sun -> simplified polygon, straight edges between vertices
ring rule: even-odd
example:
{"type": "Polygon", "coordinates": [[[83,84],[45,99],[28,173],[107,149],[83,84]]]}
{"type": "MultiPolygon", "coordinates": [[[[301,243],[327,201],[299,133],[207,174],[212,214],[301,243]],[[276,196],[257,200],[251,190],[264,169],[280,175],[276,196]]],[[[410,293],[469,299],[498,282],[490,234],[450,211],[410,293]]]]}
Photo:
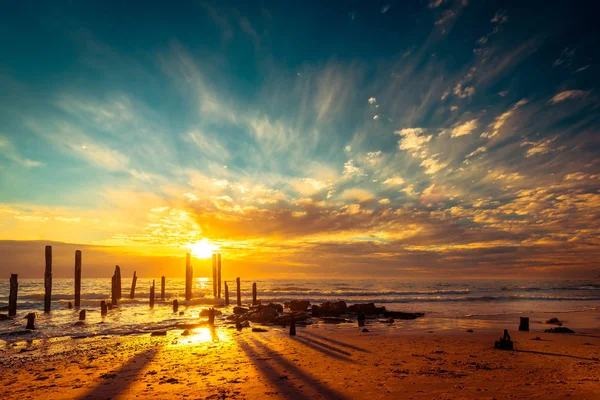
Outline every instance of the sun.
{"type": "Polygon", "coordinates": [[[218,251],[218,247],[211,243],[207,239],[203,239],[195,243],[190,245],[191,253],[194,257],[199,258],[211,258],[213,253],[218,251]]]}

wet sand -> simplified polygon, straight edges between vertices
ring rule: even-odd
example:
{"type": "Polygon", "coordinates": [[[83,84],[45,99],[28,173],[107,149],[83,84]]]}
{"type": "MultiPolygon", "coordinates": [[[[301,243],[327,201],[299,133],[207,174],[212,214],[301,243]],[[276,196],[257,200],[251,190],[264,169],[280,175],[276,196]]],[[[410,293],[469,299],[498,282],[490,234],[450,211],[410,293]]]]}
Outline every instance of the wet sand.
{"type": "Polygon", "coordinates": [[[21,341],[3,346],[0,364],[0,398],[37,399],[84,399],[179,398],[200,399],[211,398],[264,399],[352,399],[357,398],[380,399],[457,399],[461,398],[506,399],[596,399],[600,398],[600,331],[589,331],[584,335],[575,335],[511,331],[516,351],[495,350],[492,343],[500,334],[489,330],[429,332],[402,334],[379,327],[363,334],[358,327],[346,325],[340,326],[315,325],[298,329],[298,335],[291,338],[283,328],[267,327],[268,331],[260,333],[245,329],[240,333],[225,327],[217,328],[218,341],[214,342],[207,328],[198,328],[189,336],[181,336],[182,330],[170,330],[165,337],[138,336],[56,340],[51,342],[36,340],[31,343],[21,341]]]}

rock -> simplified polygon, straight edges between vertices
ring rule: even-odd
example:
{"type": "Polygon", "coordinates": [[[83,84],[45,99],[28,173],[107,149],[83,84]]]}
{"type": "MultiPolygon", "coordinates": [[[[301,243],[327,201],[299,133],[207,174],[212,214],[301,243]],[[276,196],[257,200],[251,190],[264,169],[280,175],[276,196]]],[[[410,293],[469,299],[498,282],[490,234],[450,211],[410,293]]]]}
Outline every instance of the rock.
{"type": "Polygon", "coordinates": [[[79,321],[75,323],[74,322],[73,326],[81,326],[85,325],[85,322],[81,321],[79,321]]]}
{"type": "Polygon", "coordinates": [[[12,318],[5,314],[0,314],[0,321],[12,320],[14,318],[12,318]]]}
{"type": "Polygon", "coordinates": [[[513,343],[511,339],[507,329],[505,329],[503,335],[504,336],[501,336],[499,340],[495,341],[494,346],[496,349],[509,350],[513,350],[513,343]]]}
{"type": "Polygon", "coordinates": [[[184,311],[180,311],[179,314],[181,316],[185,315],[184,314],[184,311]]]}
{"type": "MultiPolygon", "coordinates": [[[[287,313],[273,318],[272,323],[284,326],[289,325],[292,313],[287,313]]],[[[295,320],[296,322],[303,321],[309,318],[309,316],[307,313],[297,312],[298,313],[293,313],[295,316],[295,320]]]]}
{"type": "Polygon", "coordinates": [[[276,309],[269,307],[264,307],[264,308],[250,315],[249,315],[248,319],[252,322],[259,323],[263,323],[268,322],[278,315],[278,313],[276,309]]]}
{"type": "Polygon", "coordinates": [[[151,333],[151,336],[165,336],[167,335],[167,331],[155,331],[151,333]]]}
{"type": "Polygon", "coordinates": [[[370,331],[366,328],[364,328],[363,327],[362,332],[366,332],[365,333],[370,331]]]}
{"type": "Polygon", "coordinates": [[[315,305],[313,305],[311,309],[311,315],[314,317],[318,317],[320,314],[319,306],[315,305]]]}
{"type": "MultiPolygon", "coordinates": [[[[337,302],[327,302],[323,303],[318,307],[317,312],[318,310],[318,315],[323,316],[335,316],[339,317],[340,315],[345,313],[348,311],[348,307],[344,301],[339,301],[337,302]]],[[[314,306],[313,311],[314,313],[314,306]]]]}
{"type": "Polygon", "coordinates": [[[544,332],[553,333],[575,333],[574,331],[568,328],[564,327],[560,326],[562,327],[556,327],[545,330],[544,332]]]}
{"type": "Polygon", "coordinates": [[[320,318],[326,323],[332,323],[336,324],[343,323],[349,323],[353,321],[349,320],[348,320],[344,318],[340,317],[327,316],[320,318]]]}
{"type": "Polygon", "coordinates": [[[469,329],[465,332],[472,333],[473,333],[473,329],[469,329]]]}
{"type": "Polygon", "coordinates": [[[546,324],[563,325],[562,324],[558,318],[554,317],[546,321],[546,324]]]}
{"type": "Polygon", "coordinates": [[[233,310],[234,314],[244,314],[248,312],[249,310],[248,308],[237,306],[235,306],[233,310]]]}
{"type": "MultiPolygon", "coordinates": [[[[208,317],[209,315],[209,309],[202,309],[199,315],[201,317],[208,317]]],[[[223,313],[220,311],[215,309],[214,311],[215,313],[215,317],[216,315],[220,315],[223,313]]]]}
{"type": "Polygon", "coordinates": [[[269,305],[263,306],[266,307],[271,308],[276,310],[278,313],[282,313],[283,311],[283,307],[281,304],[271,303],[267,304],[269,305]]]}
{"type": "Polygon", "coordinates": [[[384,311],[383,314],[386,318],[389,318],[405,320],[410,320],[425,316],[424,315],[424,313],[409,313],[397,311],[384,311]]]}
{"type": "Polygon", "coordinates": [[[181,333],[181,336],[189,336],[190,334],[190,333],[187,329],[185,330],[181,333]]]}
{"type": "Polygon", "coordinates": [[[353,304],[348,307],[348,311],[354,313],[358,314],[373,315],[382,314],[386,311],[384,307],[376,307],[374,303],[365,303],[361,304],[353,304]]]}
{"type": "Polygon", "coordinates": [[[306,311],[309,306],[310,306],[310,302],[307,300],[293,300],[287,303],[283,304],[292,311],[306,311]]]}
{"type": "Polygon", "coordinates": [[[252,332],[259,332],[257,333],[267,332],[267,329],[255,327],[253,329],[252,327],[252,332]]]}

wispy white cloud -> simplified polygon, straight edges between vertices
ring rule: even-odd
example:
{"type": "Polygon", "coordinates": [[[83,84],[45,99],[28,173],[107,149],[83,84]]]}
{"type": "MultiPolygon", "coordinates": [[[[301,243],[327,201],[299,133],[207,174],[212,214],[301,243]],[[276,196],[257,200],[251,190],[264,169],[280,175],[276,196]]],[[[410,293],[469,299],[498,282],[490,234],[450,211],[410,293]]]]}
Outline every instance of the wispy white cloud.
{"type": "Polygon", "coordinates": [[[551,98],[550,103],[555,104],[568,100],[573,99],[583,98],[589,95],[589,91],[579,90],[569,90],[565,91],[562,91],[551,98]]]}
{"type": "Polygon", "coordinates": [[[38,161],[32,160],[21,156],[18,151],[8,138],[0,135],[0,154],[1,154],[8,159],[22,166],[27,168],[38,167],[45,165],[38,161]]]}
{"type": "Polygon", "coordinates": [[[497,135],[510,117],[515,113],[517,109],[527,104],[527,100],[523,99],[513,105],[509,110],[503,113],[495,119],[495,121],[489,126],[493,129],[491,133],[485,132],[481,136],[485,138],[491,138],[497,135]]]}
{"type": "Polygon", "coordinates": [[[470,134],[471,133],[476,129],[478,128],[478,123],[477,119],[474,119],[455,125],[451,131],[451,137],[458,137],[470,134]]]}

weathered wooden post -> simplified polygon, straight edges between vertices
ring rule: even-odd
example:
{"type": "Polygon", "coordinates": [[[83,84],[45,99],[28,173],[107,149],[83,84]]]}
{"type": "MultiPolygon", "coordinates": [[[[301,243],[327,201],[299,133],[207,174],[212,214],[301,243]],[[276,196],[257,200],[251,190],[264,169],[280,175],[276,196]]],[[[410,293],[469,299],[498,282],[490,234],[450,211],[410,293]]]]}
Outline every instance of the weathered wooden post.
{"type": "Polygon", "coordinates": [[[35,322],[36,314],[34,313],[30,313],[26,316],[27,322],[26,329],[30,329],[32,330],[36,329],[35,326],[35,322]]]}
{"type": "Polygon", "coordinates": [[[44,282],[45,291],[44,300],[44,312],[49,313],[51,309],[52,284],[52,246],[45,246],[45,259],[46,263],[45,267],[44,282]]]}
{"type": "Polygon", "coordinates": [[[165,286],[166,280],[165,276],[162,276],[161,279],[161,300],[165,300],[165,286]]]}
{"type": "Polygon", "coordinates": [[[18,282],[18,274],[12,274],[11,272],[10,282],[9,305],[8,312],[8,316],[11,317],[16,316],[17,304],[18,282]]]}
{"type": "Polygon", "coordinates": [[[217,274],[216,257],[217,257],[215,253],[213,253],[212,256],[212,272],[213,280],[212,278],[213,290],[213,298],[217,298],[217,274]]]}
{"type": "Polygon", "coordinates": [[[73,304],[70,302],[67,303],[67,308],[70,309],[72,309],[73,308],[73,304]]]}
{"type": "Polygon", "coordinates": [[[242,306],[241,297],[241,292],[240,277],[236,278],[237,288],[237,306],[242,306]]]}
{"type": "Polygon", "coordinates": [[[173,306],[172,304],[173,309],[173,313],[177,313],[178,311],[178,300],[176,299],[174,300],[173,301],[173,306]]]}
{"type": "Polygon", "coordinates": [[[122,297],[122,293],[121,278],[121,273],[120,268],[117,264],[115,269],[116,281],[116,297],[119,301],[122,297]]]}
{"type": "Polygon", "coordinates": [[[190,253],[186,253],[186,282],[185,297],[186,301],[188,301],[192,299],[192,287],[193,273],[193,269],[190,262],[190,253]]]}
{"type": "Polygon", "coordinates": [[[225,306],[228,306],[229,304],[229,292],[227,283],[226,281],[224,285],[225,295],[225,306]]]}
{"type": "Polygon", "coordinates": [[[218,284],[217,293],[219,300],[221,297],[221,255],[219,252],[217,255],[217,280],[218,284]]]}
{"type": "Polygon", "coordinates": [[[252,288],[252,305],[257,305],[257,287],[256,283],[253,283],[252,288]]]}
{"type": "Polygon", "coordinates": [[[86,310],[81,310],[79,314],[79,319],[80,321],[84,321],[86,318],[86,310]]]}
{"type": "Polygon", "coordinates": [[[520,320],[519,331],[529,331],[529,317],[520,317],[520,320]]]}
{"type": "Polygon", "coordinates": [[[81,283],[82,261],[82,254],[80,250],[76,250],[75,255],[75,261],[74,280],[75,278],[74,286],[75,284],[74,291],[75,298],[74,301],[75,307],[80,307],[81,289],[81,283]]]}
{"type": "Polygon", "coordinates": [[[105,301],[101,301],[101,316],[106,316],[108,311],[107,306],[105,301]]]}
{"type": "Polygon", "coordinates": [[[149,304],[150,302],[150,308],[152,308],[154,307],[155,295],[155,282],[154,279],[151,287],[150,290],[149,304]]]}
{"type": "Polygon", "coordinates": [[[115,268],[115,272],[111,278],[111,305],[117,305],[117,275],[116,270],[115,268]]]}
{"type": "Polygon", "coordinates": [[[295,336],[296,334],[296,326],[295,315],[292,313],[290,317],[290,326],[289,335],[291,336],[295,336]]]}
{"type": "Polygon", "coordinates": [[[132,284],[130,292],[130,299],[134,299],[137,279],[136,271],[135,270],[133,276],[132,280],[132,284]]]}
{"type": "Polygon", "coordinates": [[[208,324],[210,327],[214,327],[214,324],[215,312],[214,308],[210,308],[208,314],[208,324]]]}

